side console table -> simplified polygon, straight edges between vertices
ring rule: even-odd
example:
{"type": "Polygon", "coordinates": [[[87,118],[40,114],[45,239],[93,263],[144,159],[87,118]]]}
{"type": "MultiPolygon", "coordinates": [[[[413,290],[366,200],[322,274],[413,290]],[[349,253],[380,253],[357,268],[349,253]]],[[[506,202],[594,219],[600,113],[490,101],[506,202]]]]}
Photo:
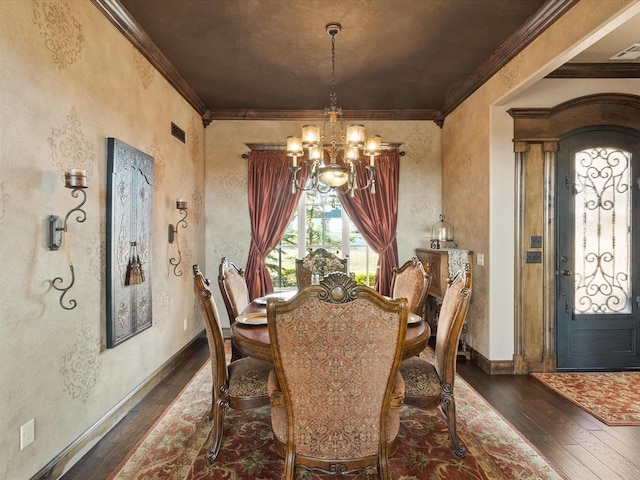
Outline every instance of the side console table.
{"type": "MultiPolygon", "coordinates": [[[[433,336],[437,329],[437,322],[443,297],[446,291],[450,277],[456,272],[451,270],[458,269],[449,263],[450,251],[459,261],[465,257],[470,269],[473,264],[473,251],[454,249],[443,249],[415,248],[416,255],[428,269],[428,271],[431,276],[431,282],[425,307],[425,319],[430,326],[433,336]]],[[[468,328],[466,320],[462,330],[459,350],[458,354],[470,359],[470,353],[466,341],[466,335],[468,328]]]]}

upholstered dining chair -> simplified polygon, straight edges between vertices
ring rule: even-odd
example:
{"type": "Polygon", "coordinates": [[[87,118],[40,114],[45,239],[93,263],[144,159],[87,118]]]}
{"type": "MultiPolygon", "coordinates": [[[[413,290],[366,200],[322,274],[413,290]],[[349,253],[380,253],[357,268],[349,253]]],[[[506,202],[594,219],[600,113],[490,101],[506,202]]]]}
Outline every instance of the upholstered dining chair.
{"type": "Polygon", "coordinates": [[[392,298],[407,298],[410,312],[423,317],[424,310],[430,285],[431,278],[424,265],[418,257],[414,256],[409,260],[399,267],[394,268],[390,290],[392,298]]]}
{"type": "MultiPolygon", "coordinates": [[[[226,257],[222,257],[219,267],[218,284],[228,314],[230,326],[234,323],[236,318],[246,309],[250,302],[250,297],[244,274],[244,270],[239,268],[226,257]]],[[[232,343],[232,362],[243,356],[232,343]]]]}
{"type": "Polygon", "coordinates": [[[209,346],[213,384],[212,391],[212,404],[210,414],[210,419],[213,423],[212,430],[210,434],[211,442],[207,455],[208,461],[213,461],[218,454],[221,446],[226,408],[232,408],[238,410],[244,410],[270,404],[267,387],[268,376],[273,367],[271,363],[248,357],[227,363],[225,355],[224,341],[217,308],[212,296],[208,281],[201,272],[198,265],[193,265],[194,283],[194,292],[205,327],[209,346]]]}
{"type": "Polygon", "coordinates": [[[320,267],[322,275],[337,272],[346,273],[347,269],[347,259],[341,259],[332,253],[323,248],[319,248],[311,251],[302,259],[296,259],[296,276],[297,286],[299,290],[312,284],[312,278],[313,272],[309,265],[315,262],[320,267]]]}
{"type": "Polygon", "coordinates": [[[268,326],[275,367],[269,377],[269,389],[272,406],[272,424],[276,448],[285,463],[283,479],[293,480],[296,465],[328,473],[343,473],[376,465],[381,479],[389,479],[388,456],[395,450],[399,424],[399,411],[402,406],[403,382],[398,372],[407,326],[408,309],[406,299],[388,300],[369,287],[359,286],[346,274],[332,273],[317,285],[305,288],[289,301],[268,300],[267,307],[268,326]]]}
{"type": "Polygon", "coordinates": [[[436,341],[433,362],[418,356],[407,359],[401,363],[400,370],[405,381],[405,404],[425,409],[441,408],[445,416],[454,452],[457,456],[462,457],[466,456],[466,451],[457,438],[456,411],[454,388],[456,373],[456,360],[461,331],[466,317],[471,297],[471,274],[468,263],[464,270],[459,271],[452,279],[445,292],[442,303],[436,336],[436,341]]]}

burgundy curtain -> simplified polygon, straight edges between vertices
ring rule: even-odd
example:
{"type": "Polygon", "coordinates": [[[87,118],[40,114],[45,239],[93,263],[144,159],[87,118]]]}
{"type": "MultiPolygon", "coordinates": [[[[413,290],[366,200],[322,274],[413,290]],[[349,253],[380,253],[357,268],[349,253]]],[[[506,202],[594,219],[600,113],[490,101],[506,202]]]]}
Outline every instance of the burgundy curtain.
{"type": "MultiPolygon", "coordinates": [[[[396,235],[398,203],[399,163],[399,150],[384,150],[376,160],[377,169],[375,174],[376,184],[376,193],[372,194],[369,189],[355,192],[353,199],[350,193],[342,190],[338,190],[339,197],[344,209],[370,247],[379,254],[379,262],[375,288],[383,295],[389,295],[393,270],[398,264],[398,257],[396,235]]],[[[358,185],[363,186],[368,174],[364,166],[364,161],[357,167],[358,185]]]]}
{"type": "MultiPolygon", "coordinates": [[[[286,155],[284,151],[254,151],[249,154],[248,167],[248,198],[251,229],[251,242],[245,272],[245,277],[251,299],[273,292],[273,284],[265,263],[265,258],[278,244],[285,232],[298,204],[301,191],[291,192],[291,185],[292,173],[290,169],[291,161],[286,155]]],[[[299,183],[304,184],[308,175],[308,169],[304,163],[299,174],[299,183]]]]}

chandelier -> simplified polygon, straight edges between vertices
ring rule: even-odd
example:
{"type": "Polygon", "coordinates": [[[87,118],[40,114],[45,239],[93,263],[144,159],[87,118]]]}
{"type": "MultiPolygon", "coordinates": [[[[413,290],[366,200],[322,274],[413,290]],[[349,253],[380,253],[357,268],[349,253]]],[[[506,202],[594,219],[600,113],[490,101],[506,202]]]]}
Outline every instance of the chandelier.
{"type": "Polygon", "coordinates": [[[365,127],[361,124],[351,124],[346,127],[342,117],[342,109],[337,106],[337,95],[335,89],[335,38],[341,31],[341,25],[337,23],[326,24],[326,32],[331,37],[332,51],[332,68],[330,104],[324,111],[324,121],[322,129],[315,125],[303,125],[301,136],[287,136],[286,155],[292,157],[292,194],[299,190],[309,190],[314,189],[321,193],[327,193],[332,189],[346,185],[346,189],[353,195],[357,191],[369,188],[372,194],[376,193],[375,176],[375,157],[381,154],[381,136],[375,135],[365,138],[365,127]],[[308,186],[300,185],[298,177],[301,168],[298,163],[299,157],[310,165],[310,181],[308,186]],[[369,157],[369,162],[366,166],[367,176],[366,183],[359,185],[356,168],[362,161],[361,155],[369,157]]]}

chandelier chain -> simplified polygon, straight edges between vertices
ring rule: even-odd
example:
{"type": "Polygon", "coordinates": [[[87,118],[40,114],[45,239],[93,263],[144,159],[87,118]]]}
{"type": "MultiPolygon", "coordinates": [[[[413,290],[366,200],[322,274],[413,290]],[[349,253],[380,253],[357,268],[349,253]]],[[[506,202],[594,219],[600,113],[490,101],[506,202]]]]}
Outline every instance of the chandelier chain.
{"type": "Polygon", "coordinates": [[[332,72],[331,85],[330,104],[333,108],[337,106],[337,95],[335,85],[335,37],[338,32],[334,30],[330,33],[331,37],[332,45],[332,72]]]}

